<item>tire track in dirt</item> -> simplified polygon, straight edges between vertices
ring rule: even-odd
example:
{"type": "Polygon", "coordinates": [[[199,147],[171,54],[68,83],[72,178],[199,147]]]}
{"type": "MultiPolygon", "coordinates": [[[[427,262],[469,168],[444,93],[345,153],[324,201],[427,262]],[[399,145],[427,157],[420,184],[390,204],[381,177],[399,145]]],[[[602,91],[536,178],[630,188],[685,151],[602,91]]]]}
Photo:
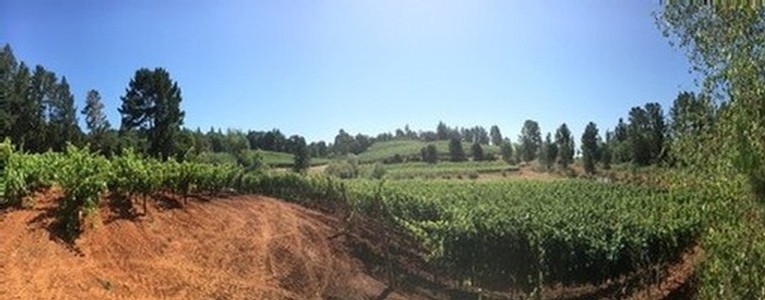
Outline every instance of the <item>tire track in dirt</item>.
{"type": "Polygon", "coordinates": [[[33,209],[4,212],[0,224],[0,299],[306,299],[322,299],[331,294],[346,298],[374,294],[378,291],[331,291],[339,285],[348,285],[348,279],[363,275],[353,259],[326,238],[335,233],[337,220],[299,206],[264,197],[240,196],[206,202],[191,201],[185,208],[163,210],[157,206],[151,207],[149,214],[136,219],[119,216],[104,205],[100,212],[102,222],[95,222],[95,228],[86,230],[76,243],[79,254],[52,238],[46,229],[51,220],[52,201],[33,209]]]}

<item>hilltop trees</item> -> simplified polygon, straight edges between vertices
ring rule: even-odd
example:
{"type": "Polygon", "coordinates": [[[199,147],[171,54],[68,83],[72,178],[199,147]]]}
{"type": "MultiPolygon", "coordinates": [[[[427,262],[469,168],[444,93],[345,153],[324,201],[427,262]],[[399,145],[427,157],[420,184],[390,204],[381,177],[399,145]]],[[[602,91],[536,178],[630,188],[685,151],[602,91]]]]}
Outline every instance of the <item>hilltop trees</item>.
{"type": "Polygon", "coordinates": [[[503,137],[498,126],[497,125],[493,125],[490,129],[491,144],[496,146],[501,145],[503,141],[503,137]]]}
{"type": "Polygon", "coordinates": [[[421,157],[423,161],[432,164],[434,164],[438,162],[438,155],[436,146],[432,144],[430,144],[421,149],[421,157]]]}
{"type": "Polygon", "coordinates": [[[293,166],[292,168],[294,172],[301,173],[305,173],[310,166],[310,158],[306,142],[304,138],[298,135],[294,135],[290,137],[291,142],[295,145],[293,150],[294,160],[293,166]]]}
{"type": "Polygon", "coordinates": [[[558,149],[558,163],[561,167],[565,169],[573,162],[573,158],[575,150],[574,140],[570,131],[564,122],[556,131],[555,139],[555,143],[558,149]]]}
{"type": "Polygon", "coordinates": [[[74,97],[70,91],[70,88],[67,82],[66,77],[62,77],[60,84],[55,88],[56,92],[56,96],[51,99],[49,106],[49,113],[48,117],[49,123],[49,140],[54,151],[64,151],[67,142],[77,142],[81,134],[78,124],[77,113],[74,103],[74,97]]]}
{"type": "Polygon", "coordinates": [[[539,161],[540,165],[547,169],[551,169],[558,155],[558,147],[556,143],[552,141],[551,135],[552,134],[548,133],[545,139],[540,146],[539,157],[539,161]]]}
{"type": "Polygon", "coordinates": [[[106,118],[104,111],[104,105],[97,90],[88,90],[86,97],[86,102],[85,106],[81,112],[85,117],[87,127],[89,131],[88,135],[88,139],[92,147],[99,150],[104,154],[109,154],[116,150],[116,140],[110,139],[110,124],[106,118]]]}
{"type": "Polygon", "coordinates": [[[502,160],[506,162],[507,163],[512,163],[513,161],[513,147],[510,141],[509,140],[505,140],[500,146],[500,153],[502,160]]]}
{"type": "Polygon", "coordinates": [[[142,68],[138,70],[130,81],[125,95],[121,98],[123,102],[119,110],[122,117],[122,130],[127,131],[136,130],[148,138],[149,146],[148,151],[151,155],[166,159],[175,152],[175,145],[178,133],[183,122],[184,112],[180,109],[181,97],[181,91],[176,82],[172,81],[168,72],[162,68],[156,68],[152,70],[142,68]]]}
{"type": "Polygon", "coordinates": [[[436,132],[438,140],[447,140],[449,137],[449,129],[446,125],[446,124],[440,121],[439,121],[436,132]]]}
{"type": "Polygon", "coordinates": [[[74,103],[74,97],[71,93],[65,76],[59,81],[54,73],[39,65],[32,70],[23,62],[17,61],[10,46],[6,44],[0,52],[0,135],[8,137],[27,151],[40,152],[50,149],[55,150],[63,150],[66,142],[79,142],[81,134],[77,121],[76,110],[74,103]]]}
{"type": "Polygon", "coordinates": [[[473,161],[481,161],[485,160],[485,156],[483,150],[480,143],[476,142],[471,146],[472,157],[473,156],[473,161]]]}
{"type": "Polygon", "coordinates": [[[582,136],[581,141],[582,158],[585,172],[586,172],[591,174],[595,172],[595,164],[599,159],[599,145],[600,139],[597,127],[595,123],[589,122],[586,127],[582,136]]]}
{"type": "Polygon", "coordinates": [[[532,120],[526,120],[522,128],[521,134],[519,138],[522,152],[521,157],[523,161],[527,162],[531,161],[535,159],[541,143],[541,134],[539,126],[537,122],[532,120]]]}
{"type": "Polygon", "coordinates": [[[449,148],[450,157],[451,161],[456,162],[466,161],[466,155],[462,146],[462,144],[460,140],[455,138],[450,139],[449,148]]]}

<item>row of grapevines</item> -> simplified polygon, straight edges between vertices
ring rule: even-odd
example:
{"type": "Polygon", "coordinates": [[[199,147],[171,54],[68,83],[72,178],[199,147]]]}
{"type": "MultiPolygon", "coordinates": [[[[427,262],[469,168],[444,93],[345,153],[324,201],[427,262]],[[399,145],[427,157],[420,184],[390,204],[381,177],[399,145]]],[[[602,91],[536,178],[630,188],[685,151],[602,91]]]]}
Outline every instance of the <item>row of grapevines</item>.
{"type": "Polygon", "coordinates": [[[550,182],[528,181],[466,183],[449,181],[400,181],[390,182],[381,187],[376,182],[356,181],[351,184],[354,197],[371,201],[382,201],[390,215],[421,238],[432,251],[432,262],[451,271],[457,276],[487,285],[535,288],[545,284],[558,282],[567,283],[598,282],[666,261],[676,259],[680,253],[696,241],[703,227],[703,214],[695,207],[699,200],[690,192],[669,192],[643,187],[571,180],[550,182]]]}
{"type": "Polygon", "coordinates": [[[100,199],[108,192],[114,195],[121,195],[129,199],[139,198],[143,200],[143,211],[147,213],[147,202],[160,193],[169,193],[182,196],[185,204],[187,196],[191,194],[217,194],[222,192],[259,193],[276,196],[289,200],[304,202],[315,199],[338,200],[345,199],[345,187],[336,181],[326,177],[306,177],[293,174],[271,174],[229,165],[214,165],[190,162],[164,161],[143,157],[130,150],[126,150],[120,155],[109,159],[91,152],[86,148],[69,147],[62,153],[27,154],[13,151],[12,145],[6,141],[0,149],[6,149],[5,193],[11,204],[17,205],[32,192],[56,185],[62,189],[64,195],[59,204],[57,216],[66,238],[72,240],[82,231],[82,218],[95,213],[100,199]]]}

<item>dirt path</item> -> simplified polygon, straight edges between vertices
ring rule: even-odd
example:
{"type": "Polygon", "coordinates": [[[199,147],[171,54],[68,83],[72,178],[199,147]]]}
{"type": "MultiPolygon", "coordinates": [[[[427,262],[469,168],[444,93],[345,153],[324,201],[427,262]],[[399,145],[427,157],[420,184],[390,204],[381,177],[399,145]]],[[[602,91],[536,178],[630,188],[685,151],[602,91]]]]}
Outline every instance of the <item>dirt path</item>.
{"type": "MultiPolygon", "coordinates": [[[[183,209],[152,210],[149,216],[133,220],[110,209],[102,209],[100,225],[81,236],[74,250],[55,240],[47,229],[52,215],[52,205],[43,203],[32,209],[3,213],[0,222],[0,299],[320,299],[335,297],[344,299],[374,297],[385,289],[384,285],[359,271],[355,262],[336,246],[331,245],[327,237],[336,233],[335,220],[302,207],[263,197],[243,196],[201,203],[193,201],[183,209]],[[354,282],[356,288],[348,288],[349,282],[354,282]]],[[[394,299],[403,297],[392,295],[394,299]]]]}

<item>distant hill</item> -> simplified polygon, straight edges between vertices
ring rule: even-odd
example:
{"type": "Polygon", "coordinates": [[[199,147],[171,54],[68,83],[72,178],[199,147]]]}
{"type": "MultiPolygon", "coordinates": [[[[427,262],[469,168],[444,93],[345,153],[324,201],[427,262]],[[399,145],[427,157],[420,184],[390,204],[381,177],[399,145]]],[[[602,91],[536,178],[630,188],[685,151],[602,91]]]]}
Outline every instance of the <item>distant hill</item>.
{"type": "MultiPolygon", "coordinates": [[[[405,160],[411,160],[410,157],[420,158],[420,150],[427,145],[433,144],[437,147],[438,154],[441,160],[449,160],[449,140],[442,140],[430,142],[426,142],[419,140],[394,140],[396,141],[377,142],[373,144],[365,151],[357,155],[359,159],[362,163],[369,163],[379,161],[393,160],[394,156],[398,155],[405,160]]],[[[498,155],[500,147],[491,145],[482,145],[485,154],[491,154],[498,155]]],[[[471,157],[471,143],[467,142],[463,142],[463,148],[467,156],[471,157]]]]}
{"type": "MultiPolygon", "coordinates": [[[[269,166],[278,168],[291,167],[293,164],[293,154],[289,153],[261,150],[247,150],[245,151],[259,153],[263,159],[264,163],[269,166]]],[[[237,159],[233,154],[226,152],[204,152],[197,157],[197,161],[209,163],[224,164],[237,164],[237,159]]],[[[313,166],[326,164],[330,161],[325,158],[311,158],[310,164],[313,166]]]]}

